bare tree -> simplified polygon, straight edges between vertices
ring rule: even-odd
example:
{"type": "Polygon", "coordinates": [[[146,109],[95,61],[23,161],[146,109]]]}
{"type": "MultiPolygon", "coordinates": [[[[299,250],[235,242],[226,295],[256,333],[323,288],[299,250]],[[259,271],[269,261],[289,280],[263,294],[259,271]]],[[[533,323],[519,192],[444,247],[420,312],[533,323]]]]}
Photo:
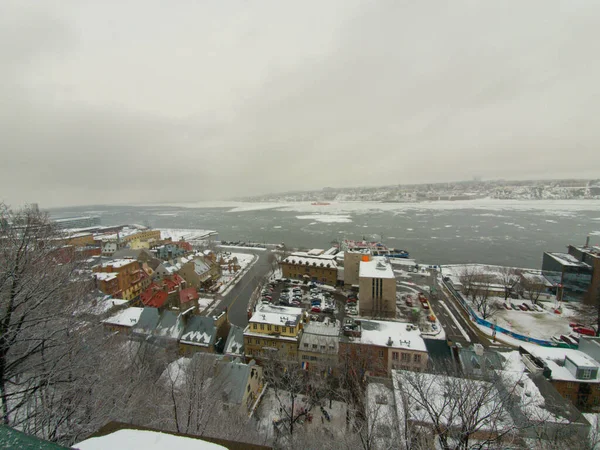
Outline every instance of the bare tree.
{"type": "Polygon", "coordinates": [[[492,298],[491,293],[491,280],[492,282],[491,276],[479,274],[471,289],[471,293],[474,305],[481,315],[484,320],[485,320],[491,317],[498,311],[499,307],[497,301],[492,298]]]}
{"type": "Polygon", "coordinates": [[[465,296],[468,297],[472,296],[476,286],[475,287],[476,283],[481,276],[481,270],[476,266],[470,265],[466,265],[462,270],[459,275],[459,281],[463,287],[462,291],[465,296]]]}
{"type": "Polygon", "coordinates": [[[64,236],[53,226],[46,215],[30,208],[18,211],[12,211],[0,204],[0,325],[0,398],[2,405],[2,419],[5,424],[16,425],[17,413],[26,405],[39,405],[51,399],[42,397],[53,386],[72,382],[74,377],[70,371],[65,369],[65,364],[72,360],[74,348],[72,312],[74,301],[89,285],[83,281],[74,252],[70,248],[62,246],[64,236]]]}
{"type": "Polygon", "coordinates": [[[519,278],[515,269],[511,267],[502,267],[499,269],[500,277],[500,281],[504,288],[504,301],[506,302],[513,291],[519,279],[519,278]]]}
{"type": "Polygon", "coordinates": [[[522,276],[520,282],[524,297],[530,300],[533,304],[537,304],[537,302],[542,294],[546,289],[545,283],[541,277],[532,277],[522,276]]]}

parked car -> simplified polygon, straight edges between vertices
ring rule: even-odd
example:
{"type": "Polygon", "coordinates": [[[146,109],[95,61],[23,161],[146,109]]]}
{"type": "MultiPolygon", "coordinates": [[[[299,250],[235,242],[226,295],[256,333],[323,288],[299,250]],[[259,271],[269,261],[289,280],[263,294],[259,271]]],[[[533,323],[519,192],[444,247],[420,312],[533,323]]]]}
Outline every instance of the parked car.
{"type": "Polygon", "coordinates": [[[311,307],[311,312],[321,312],[321,310],[320,306],[315,305],[311,307]]]}
{"type": "Polygon", "coordinates": [[[573,340],[578,344],[579,344],[580,340],[581,339],[577,336],[572,334],[569,334],[568,337],[573,340]]]}
{"type": "Polygon", "coordinates": [[[290,302],[291,305],[296,307],[300,306],[300,302],[298,301],[294,301],[296,300],[290,302]]]}
{"type": "Polygon", "coordinates": [[[528,305],[526,303],[522,303],[522,306],[525,308],[522,310],[527,311],[529,311],[533,309],[528,305]]]}
{"type": "Polygon", "coordinates": [[[528,309],[522,304],[520,304],[516,306],[518,307],[518,308],[523,311],[528,311],[528,309]]]}
{"type": "Polygon", "coordinates": [[[572,322],[568,325],[572,328],[577,327],[584,327],[584,325],[579,323],[573,322],[572,322]]]}
{"type": "Polygon", "coordinates": [[[263,298],[268,300],[270,301],[272,300],[272,296],[268,295],[263,295],[263,298]]]}
{"type": "Polygon", "coordinates": [[[438,328],[436,324],[435,323],[431,325],[432,330],[437,330],[438,328]]]}
{"type": "Polygon", "coordinates": [[[563,335],[561,335],[560,338],[566,343],[570,345],[577,345],[577,343],[572,339],[567,336],[563,335]]]}
{"type": "Polygon", "coordinates": [[[422,305],[423,308],[428,310],[429,309],[430,309],[429,303],[427,302],[423,302],[422,305]]]}
{"type": "Polygon", "coordinates": [[[512,309],[511,306],[506,303],[503,303],[504,308],[508,310],[511,310],[512,309]]]}
{"type": "Polygon", "coordinates": [[[587,327],[575,327],[574,326],[573,331],[584,335],[591,336],[596,336],[596,332],[592,329],[587,327]]]}

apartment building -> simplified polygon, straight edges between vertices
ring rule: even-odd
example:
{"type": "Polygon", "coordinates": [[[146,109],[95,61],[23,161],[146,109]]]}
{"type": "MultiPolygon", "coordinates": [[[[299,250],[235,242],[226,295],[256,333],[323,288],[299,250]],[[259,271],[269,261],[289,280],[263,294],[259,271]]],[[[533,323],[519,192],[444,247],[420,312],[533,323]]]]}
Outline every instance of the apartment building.
{"type": "Polygon", "coordinates": [[[97,286],[103,293],[127,300],[131,300],[137,298],[140,294],[145,286],[149,285],[149,278],[145,272],[141,270],[138,261],[131,259],[118,259],[93,267],[94,276],[97,282],[97,286]]]}
{"type": "Polygon", "coordinates": [[[397,369],[417,371],[425,371],[429,358],[428,352],[420,332],[414,325],[407,323],[370,320],[361,320],[345,319],[340,336],[339,347],[339,361],[341,366],[347,366],[345,370],[361,370],[365,375],[376,376],[390,376],[392,370],[397,369]]]}
{"type": "Polygon", "coordinates": [[[396,318],[396,280],[391,266],[383,257],[372,257],[368,255],[362,255],[359,268],[359,311],[361,316],[377,318],[396,318]]]}
{"type": "Polygon", "coordinates": [[[324,375],[337,373],[338,359],[340,322],[336,320],[328,317],[323,322],[311,321],[305,325],[300,339],[298,351],[298,359],[304,369],[313,372],[324,375]]]}
{"type": "Polygon", "coordinates": [[[335,255],[327,255],[323,254],[319,255],[313,254],[309,252],[296,252],[287,257],[280,263],[283,277],[297,279],[306,279],[334,286],[337,284],[337,278],[338,268],[335,255]]]}
{"type": "Polygon", "coordinates": [[[277,359],[297,360],[299,342],[301,337],[305,319],[305,314],[302,308],[298,308],[270,305],[260,305],[250,319],[244,331],[244,348],[247,361],[253,359],[262,360],[272,352],[277,352],[277,359]]]}

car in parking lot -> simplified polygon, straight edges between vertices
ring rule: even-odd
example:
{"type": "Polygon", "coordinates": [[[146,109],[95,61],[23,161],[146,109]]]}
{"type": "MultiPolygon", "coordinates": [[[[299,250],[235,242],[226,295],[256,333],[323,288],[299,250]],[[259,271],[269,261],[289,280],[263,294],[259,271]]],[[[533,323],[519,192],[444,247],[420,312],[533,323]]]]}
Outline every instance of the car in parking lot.
{"type": "Polygon", "coordinates": [[[423,308],[428,310],[429,309],[430,309],[429,303],[427,302],[422,302],[422,306],[423,308]]]}
{"type": "Polygon", "coordinates": [[[311,312],[321,312],[321,310],[320,306],[316,305],[315,305],[311,307],[311,312]]]}

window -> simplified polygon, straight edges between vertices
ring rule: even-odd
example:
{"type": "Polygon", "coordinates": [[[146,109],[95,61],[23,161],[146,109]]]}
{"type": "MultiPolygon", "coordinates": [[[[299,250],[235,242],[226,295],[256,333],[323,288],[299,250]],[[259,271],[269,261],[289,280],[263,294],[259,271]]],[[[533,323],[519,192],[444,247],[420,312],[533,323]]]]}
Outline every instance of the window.
{"type": "Polygon", "coordinates": [[[384,352],[383,350],[379,350],[379,358],[383,358],[384,356],[384,352]]]}
{"type": "Polygon", "coordinates": [[[286,333],[286,327],[282,327],[282,333],[286,333]]]}
{"type": "Polygon", "coordinates": [[[401,356],[401,361],[404,362],[410,362],[411,358],[411,355],[408,353],[402,353],[401,356]]]}
{"type": "Polygon", "coordinates": [[[279,326],[276,325],[275,327],[275,331],[278,332],[279,332],[279,326]]]}
{"type": "Polygon", "coordinates": [[[255,343],[256,345],[260,345],[260,339],[255,339],[255,343]]]}
{"type": "Polygon", "coordinates": [[[392,356],[393,361],[398,361],[399,359],[399,352],[394,352],[393,351],[392,356]]]}
{"type": "Polygon", "coordinates": [[[313,349],[317,349],[318,347],[318,345],[317,344],[313,344],[312,347],[313,349]]]}
{"type": "Polygon", "coordinates": [[[253,323],[253,329],[256,330],[257,328],[257,324],[255,323],[253,323]]]}
{"type": "Polygon", "coordinates": [[[413,359],[414,363],[420,363],[421,361],[421,355],[419,354],[415,354],[413,359]]]}
{"type": "Polygon", "coordinates": [[[308,343],[304,343],[304,347],[307,348],[308,348],[309,344],[308,343]]]}
{"type": "Polygon", "coordinates": [[[260,329],[263,330],[264,330],[264,324],[260,324],[260,329]]]}
{"type": "Polygon", "coordinates": [[[270,331],[272,330],[272,326],[270,325],[271,324],[267,325],[267,330],[270,331]]]}
{"type": "Polygon", "coordinates": [[[592,369],[587,369],[587,368],[581,370],[581,378],[584,379],[590,379],[592,376],[592,369]]]}

